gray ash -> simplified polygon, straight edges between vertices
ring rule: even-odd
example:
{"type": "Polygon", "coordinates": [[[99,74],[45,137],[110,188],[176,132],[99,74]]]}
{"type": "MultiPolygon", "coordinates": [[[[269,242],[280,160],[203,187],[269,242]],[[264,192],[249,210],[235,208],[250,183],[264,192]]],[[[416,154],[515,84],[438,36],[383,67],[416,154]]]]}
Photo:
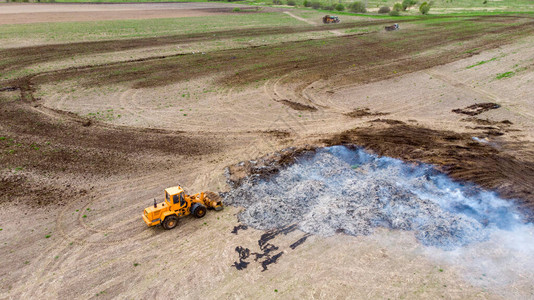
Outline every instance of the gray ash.
{"type": "Polygon", "coordinates": [[[475,186],[456,183],[430,166],[423,164],[407,164],[399,160],[372,155],[360,149],[350,149],[341,145],[317,150],[295,158],[292,164],[281,168],[271,176],[259,179],[253,176],[246,177],[224,196],[227,204],[244,207],[244,211],[239,214],[240,222],[258,229],[270,230],[296,224],[299,229],[306,233],[324,236],[329,236],[339,232],[354,236],[371,234],[376,227],[414,231],[417,239],[424,245],[450,249],[485,240],[489,237],[489,228],[506,228],[521,220],[510,203],[499,198],[493,193],[481,190],[475,186]]]}

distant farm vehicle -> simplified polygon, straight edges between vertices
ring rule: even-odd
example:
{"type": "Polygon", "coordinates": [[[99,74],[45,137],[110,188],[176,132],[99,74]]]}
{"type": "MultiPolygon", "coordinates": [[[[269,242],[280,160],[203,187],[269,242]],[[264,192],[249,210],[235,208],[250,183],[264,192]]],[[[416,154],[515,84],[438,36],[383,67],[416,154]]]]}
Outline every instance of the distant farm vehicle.
{"type": "Polygon", "coordinates": [[[323,23],[326,24],[335,23],[339,23],[340,21],[340,19],[336,16],[325,15],[323,18],[323,23]]]}
{"type": "Polygon", "coordinates": [[[222,202],[217,194],[209,192],[205,193],[204,192],[191,195],[186,194],[182,187],[178,186],[165,189],[165,201],[159,205],[154,198],[154,205],[146,208],[143,213],[143,219],[148,226],[152,226],[161,224],[164,229],[172,229],[177,226],[179,218],[191,214],[198,218],[204,217],[208,209],[212,209],[219,211],[223,209],[223,205],[222,202]]]}
{"type": "Polygon", "coordinates": [[[385,25],[385,30],[388,31],[392,31],[399,30],[399,26],[396,22],[394,25],[386,26],[385,25]]]}

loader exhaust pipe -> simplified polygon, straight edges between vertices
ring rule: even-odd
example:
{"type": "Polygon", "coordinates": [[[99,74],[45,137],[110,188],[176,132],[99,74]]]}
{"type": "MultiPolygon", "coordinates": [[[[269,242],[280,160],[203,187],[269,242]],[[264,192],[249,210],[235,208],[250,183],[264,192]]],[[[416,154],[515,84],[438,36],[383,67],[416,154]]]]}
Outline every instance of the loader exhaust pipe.
{"type": "Polygon", "coordinates": [[[157,208],[157,203],[155,198],[154,201],[154,208],[157,208]]]}

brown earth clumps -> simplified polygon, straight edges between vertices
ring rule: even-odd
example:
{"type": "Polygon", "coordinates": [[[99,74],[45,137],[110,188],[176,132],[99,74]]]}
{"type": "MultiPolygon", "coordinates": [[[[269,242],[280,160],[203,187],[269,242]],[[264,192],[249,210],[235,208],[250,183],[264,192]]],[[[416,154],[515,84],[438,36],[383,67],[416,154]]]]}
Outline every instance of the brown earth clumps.
{"type": "Polygon", "coordinates": [[[121,174],[138,174],[145,169],[166,169],[165,162],[181,156],[193,157],[218,151],[215,139],[211,140],[200,137],[192,137],[180,132],[160,130],[127,128],[99,123],[71,114],[51,111],[19,100],[3,102],[0,94],[0,114],[2,134],[0,138],[0,165],[12,171],[0,175],[0,203],[17,199],[32,205],[43,205],[55,203],[65,203],[71,196],[87,194],[87,190],[76,184],[99,180],[121,174]],[[53,118],[59,115],[63,118],[53,118]]]}
{"type": "MultiPolygon", "coordinates": [[[[473,182],[485,188],[497,191],[503,197],[518,200],[528,210],[529,218],[533,219],[534,195],[532,188],[534,184],[534,156],[514,156],[489,145],[479,143],[473,140],[471,135],[467,134],[435,130],[408,125],[400,124],[372,130],[362,128],[358,128],[341,133],[323,141],[328,145],[351,144],[360,145],[378,154],[392,157],[409,161],[418,161],[435,165],[456,180],[473,182]]],[[[514,144],[503,142],[499,147],[511,150],[519,146],[514,144]]],[[[534,145],[523,145],[524,148],[532,149],[534,145]]]]}
{"type": "Polygon", "coordinates": [[[451,111],[459,114],[463,114],[471,116],[475,116],[487,111],[500,108],[500,105],[495,103],[491,103],[487,102],[489,103],[480,103],[474,104],[462,109],[455,109],[451,111]]]}

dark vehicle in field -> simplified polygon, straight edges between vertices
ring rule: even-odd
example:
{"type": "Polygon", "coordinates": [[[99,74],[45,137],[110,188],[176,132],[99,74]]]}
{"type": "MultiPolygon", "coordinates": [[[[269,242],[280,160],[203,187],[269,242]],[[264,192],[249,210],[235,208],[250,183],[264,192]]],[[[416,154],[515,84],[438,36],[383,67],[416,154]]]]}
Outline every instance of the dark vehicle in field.
{"type": "Polygon", "coordinates": [[[336,16],[325,15],[323,18],[323,23],[326,24],[335,23],[339,23],[340,21],[340,19],[336,16]]]}
{"type": "Polygon", "coordinates": [[[399,30],[399,26],[396,22],[394,25],[389,26],[385,26],[385,30],[388,31],[392,31],[399,30]]]}

